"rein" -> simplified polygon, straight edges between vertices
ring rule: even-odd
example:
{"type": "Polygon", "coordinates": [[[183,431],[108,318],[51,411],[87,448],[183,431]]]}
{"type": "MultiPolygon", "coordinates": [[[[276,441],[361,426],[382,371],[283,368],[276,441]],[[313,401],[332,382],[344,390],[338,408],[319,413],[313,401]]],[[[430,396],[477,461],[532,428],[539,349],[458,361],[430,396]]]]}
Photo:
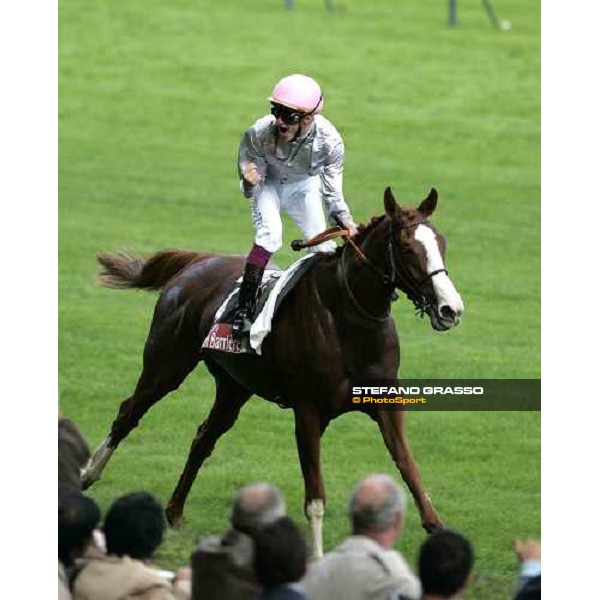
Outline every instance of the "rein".
{"type": "Polygon", "coordinates": [[[349,231],[343,227],[335,226],[327,229],[308,240],[293,240],[291,243],[292,250],[297,251],[315,246],[327,241],[340,237],[346,237],[349,235],[349,231]]]}
{"type": "MultiPolygon", "coordinates": [[[[348,280],[345,265],[345,251],[346,247],[343,247],[341,255],[341,261],[337,264],[341,266],[341,278],[346,292],[352,303],[361,315],[372,321],[375,321],[381,323],[385,322],[389,319],[390,311],[389,309],[386,315],[382,317],[372,314],[362,307],[352,292],[348,280]]],[[[369,261],[369,259],[360,251],[359,257],[362,256],[367,262],[363,263],[369,266],[374,267],[381,273],[379,269],[369,261]]],[[[352,247],[359,248],[353,242],[352,247]]]]}

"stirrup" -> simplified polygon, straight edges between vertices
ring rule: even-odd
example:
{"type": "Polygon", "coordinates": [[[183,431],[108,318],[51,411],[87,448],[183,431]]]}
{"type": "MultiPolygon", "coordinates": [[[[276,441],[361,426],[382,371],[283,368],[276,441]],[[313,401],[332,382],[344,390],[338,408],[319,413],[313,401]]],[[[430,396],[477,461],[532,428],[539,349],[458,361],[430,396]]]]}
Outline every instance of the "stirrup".
{"type": "Polygon", "coordinates": [[[232,322],[232,336],[239,338],[246,334],[249,334],[251,328],[252,322],[251,318],[252,314],[250,307],[240,307],[234,316],[232,322]]]}

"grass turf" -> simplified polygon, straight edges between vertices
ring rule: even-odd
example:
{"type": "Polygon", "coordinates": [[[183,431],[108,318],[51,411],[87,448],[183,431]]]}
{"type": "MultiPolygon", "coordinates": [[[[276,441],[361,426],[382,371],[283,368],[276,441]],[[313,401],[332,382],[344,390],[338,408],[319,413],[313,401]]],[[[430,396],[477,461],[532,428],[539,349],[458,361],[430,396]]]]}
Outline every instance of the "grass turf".
{"type": "MultiPolygon", "coordinates": [[[[514,26],[507,34],[491,29],[480,2],[460,3],[460,27],[448,29],[443,3],[348,0],[343,11],[329,13],[320,0],[298,2],[291,13],[275,0],[262,3],[116,0],[89,4],[60,0],[59,365],[61,411],[75,419],[93,446],[104,437],[122,399],[131,393],[140,370],[142,349],[155,300],[153,295],[102,290],[95,285],[95,253],[129,246],[146,253],[171,247],[245,254],[252,240],[248,206],[236,189],[235,161],[240,133],[267,109],[266,97],[275,80],[290,72],[308,72],[324,84],[327,116],[338,126],[346,142],[345,192],[357,221],[382,212],[382,189],[391,183],[399,200],[414,205],[435,185],[441,195],[434,221],[449,239],[448,268],[467,305],[462,327],[446,335],[436,335],[425,322],[416,321],[405,299],[393,306],[402,342],[402,376],[413,378],[532,378],[540,375],[540,35],[539,2],[502,1],[495,9],[514,26]]],[[[470,597],[503,599],[514,591],[516,566],[508,544],[514,535],[540,535],[540,417],[534,413],[414,413],[409,416],[409,436],[426,484],[447,524],[468,534],[477,548],[477,576],[470,597]]],[[[198,536],[224,529],[234,488],[253,480],[270,479],[284,491],[292,516],[302,523],[302,483],[294,445],[292,415],[254,399],[205,465],[189,497],[184,528],[169,533],[159,559],[168,568],[184,563],[198,536]]],[[[204,368],[199,368],[177,392],[155,407],[117,451],[101,482],[89,490],[104,509],[119,493],[146,488],[166,502],[176,482],[196,428],[210,408],[214,385],[204,368]]],[[[329,496],[324,545],[330,549],[346,535],[345,499],[354,482],[368,472],[395,472],[374,425],[357,414],[333,422],[324,439],[323,466],[329,496]]],[[[416,510],[411,508],[400,547],[412,563],[422,536],[416,510]]],[[[286,246],[276,259],[285,266],[295,258],[286,246]]],[[[287,223],[287,242],[296,235],[287,223]]]]}

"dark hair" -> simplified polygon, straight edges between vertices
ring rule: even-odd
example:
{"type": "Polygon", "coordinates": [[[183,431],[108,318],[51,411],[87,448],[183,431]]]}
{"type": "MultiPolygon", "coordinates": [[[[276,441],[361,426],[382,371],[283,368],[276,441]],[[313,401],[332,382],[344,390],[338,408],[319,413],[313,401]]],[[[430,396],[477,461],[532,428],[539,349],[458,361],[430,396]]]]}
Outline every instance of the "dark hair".
{"type": "Polygon", "coordinates": [[[306,572],[307,560],[307,546],[303,535],[299,529],[289,517],[282,517],[274,522],[261,528],[254,534],[255,550],[254,569],[258,580],[265,588],[269,588],[288,583],[296,582],[302,578],[306,572]]]}
{"type": "Polygon", "coordinates": [[[515,600],[541,600],[541,575],[533,577],[526,582],[516,595],[515,600]]]}
{"type": "Polygon", "coordinates": [[[74,555],[82,553],[90,539],[93,531],[99,523],[101,516],[100,510],[95,501],[78,491],[64,490],[59,490],[58,499],[58,557],[65,566],[72,566],[74,555]]]}
{"type": "Polygon", "coordinates": [[[434,532],[422,544],[419,555],[419,575],[423,589],[423,593],[439,595],[443,597],[449,597],[455,594],[465,586],[474,562],[474,556],[473,549],[469,541],[463,535],[448,529],[443,529],[434,532]]]}
{"type": "Polygon", "coordinates": [[[156,499],[151,494],[144,492],[135,492],[120,497],[111,506],[106,516],[104,524],[107,552],[120,556],[127,555],[133,558],[140,559],[151,558],[155,550],[161,543],[165,527],[163,509],[156,499]]]}

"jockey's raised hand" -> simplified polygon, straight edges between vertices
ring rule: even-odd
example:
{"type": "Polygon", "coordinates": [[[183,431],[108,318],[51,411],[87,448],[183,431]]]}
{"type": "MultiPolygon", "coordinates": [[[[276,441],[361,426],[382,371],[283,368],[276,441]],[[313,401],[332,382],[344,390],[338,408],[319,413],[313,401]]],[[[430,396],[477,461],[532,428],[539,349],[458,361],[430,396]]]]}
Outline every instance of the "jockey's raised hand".
{"type": "Polygon", "coordinates": [[[261,176],[258,167],[255,163],[251,162],[245,166],[242,174],[245,183],[253,187],[257,185],[261,181],[261,176]]]}

